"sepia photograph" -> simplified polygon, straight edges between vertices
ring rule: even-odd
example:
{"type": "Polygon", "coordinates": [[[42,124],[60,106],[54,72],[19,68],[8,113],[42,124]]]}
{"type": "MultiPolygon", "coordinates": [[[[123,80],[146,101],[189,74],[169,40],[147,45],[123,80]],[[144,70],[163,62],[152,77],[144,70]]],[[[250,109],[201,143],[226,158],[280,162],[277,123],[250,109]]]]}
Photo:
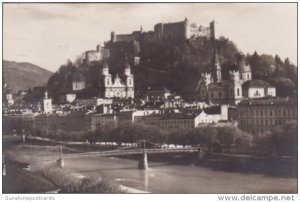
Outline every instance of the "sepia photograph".
{"type": "Polygon", "coordinates": [[[129,2],[125,3],[81,2],[56,3],[50,2],[2,2],[2,194],[6,194],[5,200],[12,200],[13,194],[39,194],[55,196],[70,194],[195,194],[215,194],[217,201],[238,201],[243,199],[239,194],[244,194],[245,199],[254,200],[251,194],[280,194],[279,201],[293,201],[298,192],[298,39],[298,3],[249,3],[207,3],[199,2],[189,3],[129,2]],[[225,198],[226,194],[236,194],[238,198],[225,198]]]}

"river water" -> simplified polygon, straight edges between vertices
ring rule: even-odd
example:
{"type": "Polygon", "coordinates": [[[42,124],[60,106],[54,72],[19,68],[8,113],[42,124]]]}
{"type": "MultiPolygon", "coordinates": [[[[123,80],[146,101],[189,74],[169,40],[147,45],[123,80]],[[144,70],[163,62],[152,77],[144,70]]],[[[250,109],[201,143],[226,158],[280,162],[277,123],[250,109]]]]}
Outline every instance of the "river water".
{"type": "Polygon", "coordinates": [[[199,167],[188,165],[171,165],[164,163],[157,163],[149,162],[149,170],[137,170],[138,164],[137,160],[123,159],[112,157],[81,157],[83,158],[69,159],[65,159],[65,168],[86,175],[90,175],[116,181],[120,184],[137,189],[153,193],[297,193],[297,178],[283,178],[267,176],[260,174],[249,174],[233,172],[218,171],[204,167],[199,167]]]}

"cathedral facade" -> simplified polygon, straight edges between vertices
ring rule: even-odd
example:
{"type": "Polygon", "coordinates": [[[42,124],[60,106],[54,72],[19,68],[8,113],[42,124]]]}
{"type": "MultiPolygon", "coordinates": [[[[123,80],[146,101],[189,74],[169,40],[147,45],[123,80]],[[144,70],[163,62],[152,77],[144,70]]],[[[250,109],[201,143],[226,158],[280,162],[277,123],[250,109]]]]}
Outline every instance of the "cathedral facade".
{"type": "Polygon", "coordinates": [[[107,98],[134,98],[134,76],[131,72],[131,68],[127,60],[126,60],[124,69],[124,73],[125,74],[120,77],[119,78],[118,74],[113,78],[111,74],[109,72],[109,66],[107,62],[104,62],[103,67],[101,72],[101,76],[99,84],[100,93],[100,97],[107,98]]]}

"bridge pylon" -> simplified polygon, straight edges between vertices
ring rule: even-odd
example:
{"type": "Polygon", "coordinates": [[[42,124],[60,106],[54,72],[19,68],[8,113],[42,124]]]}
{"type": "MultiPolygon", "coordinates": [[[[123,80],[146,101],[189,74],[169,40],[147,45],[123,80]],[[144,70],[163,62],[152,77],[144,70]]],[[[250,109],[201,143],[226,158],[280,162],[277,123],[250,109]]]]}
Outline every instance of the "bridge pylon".
{"type": "Polygon", "coordinates": [[[62,168],[64,167],[64,161],[62,157],[62,145],[59,146],[60,158],[56,161],[58,166],[62,168]]]}
{"type": "Polygon", "coordinates": [[[148,165],[147,154],[145,151],[141,154],[143,155],[139,158],[138,165],[138,169],[146,170],[148,169],[148,165]]]}

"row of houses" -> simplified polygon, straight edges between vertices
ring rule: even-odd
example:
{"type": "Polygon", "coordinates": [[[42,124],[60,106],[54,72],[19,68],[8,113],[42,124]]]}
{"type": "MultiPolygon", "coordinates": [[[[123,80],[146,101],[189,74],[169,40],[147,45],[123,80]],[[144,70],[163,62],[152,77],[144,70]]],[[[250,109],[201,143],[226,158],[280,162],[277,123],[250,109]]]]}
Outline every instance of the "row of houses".
{"type": "MultiPolygon", "coordinates": [[[[175,110],[152,109],[140,110],[134,110],[122,111],[118,113],[95,113],[87,114],[83,112],[73,112],[69,114],[43,114],[35,116],[31,115],[30,124],[26,122],[28,126],[26,126],[26,132],[35,131],[53,131],[58,129],[66,131],[87,131],[105,127],[115,127],[122,123],[129,124],[139,124],[152,125],[158,127],[163,130],[171,131],[180,128],[192,128],[199,127],[203,124],[215,123],[228,121],[228,107],[224,105],[225,106],[215,106],[211,108],[197,109],[188,109],[183,111],[175,110]]],[[[4,119],[15,124],[8,124],[5,126],[12,125],[15,127],[5,128],[12,131],[16,127],[21,127],[18,123],[24,116],[20,115],[13,118],[10,116],[5,116],[4,119]]]]}
{"type": "Polygon", "coordinates": [[[297,100],[289,98],[266,98],[262,99],[251,99],[241,101],[236,108],[231,108],[226,105],[205,107],[205,108],[163,109],[155,109],[133,110],[122,111],[118,113],[93,113],[87,114],[83,112],[73,112],[69,114],[43,114],[35,116],[33,115],[5,115],[3,118],[3,132],[10,133],[14,131],[30,133],[33,131],[51,131],[59,129],[66,131],[84,131],[95,130],[99,128],[110,127],[115,127],[121,124],[142,124],[154,126],[166,131],[172,131],[180,129],[184,129],[209,126],[220,126],[237,125],[241,130],[255,135],[260,134],[273,129],[274,127],[282,125],[288,121],[293,120],[297,120],[298,115],[297,106],[297,100]]]}

